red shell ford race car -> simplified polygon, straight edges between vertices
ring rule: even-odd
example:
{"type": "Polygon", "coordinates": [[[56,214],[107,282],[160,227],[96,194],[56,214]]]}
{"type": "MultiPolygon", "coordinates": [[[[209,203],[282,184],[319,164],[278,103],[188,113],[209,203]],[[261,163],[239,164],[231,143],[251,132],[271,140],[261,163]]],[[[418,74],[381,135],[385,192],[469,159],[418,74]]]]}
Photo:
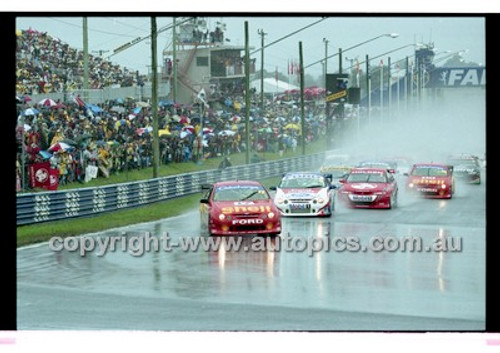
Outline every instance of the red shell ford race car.
{"type": "Polygon", "coordinates": [[[275,206],[280,210],[282,216],[331,216],[334,209],[334,192],[335,186],[331,184],[331,175],[325,175],[315,172],[291,172],[285,174],[278,187],[272,187],[271,190],[276,190],[274,201],[275,206]]]}
{"type": "Polygon", "coordinates": [[[389,170],[382,168],[353,168],[346,179],[341,181],[342,185],[338,191],[338,200],[350,208],[382,208],[391,209],[397,205],[398,187],[397,183],[393,175],[389,170]]]}
{"type": "Polygon", "coordinates": [[[200,212],[202,227],[206,229],[210,235],[241,235],[248,234],[277,235],[281,233],[281,218],[279,210],[274,206],[273,201],[266,188],[258,182],[254,181],[226,181],[202,186],[205,191],[203,198],[200,201],[200,212]]]}
{"type": "Polygon", "coordinates": [[[455,180],[453,174],[453,167],[450,165],[430,163],[419,163],[413,165],[408,174],[408,178],[406,182],[406,186],[407,190],[417,192],[426,197],[433,198],[451,199],[455,189],[455,180]]]}

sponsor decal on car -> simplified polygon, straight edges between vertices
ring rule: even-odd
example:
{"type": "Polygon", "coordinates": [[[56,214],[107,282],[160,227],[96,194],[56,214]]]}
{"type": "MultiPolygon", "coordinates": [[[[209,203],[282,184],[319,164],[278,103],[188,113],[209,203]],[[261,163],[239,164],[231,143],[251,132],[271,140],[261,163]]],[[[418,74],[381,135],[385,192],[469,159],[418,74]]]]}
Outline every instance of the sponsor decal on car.
{"type": "Polygon", "coordinates": [[[231,214],[244,213],[248,213],[252,212],[253,213],[262,212],[262,213],[266,212],[270,212],[272,211],[271,206],[264,206],[260,205],[262,206],[243,206],[227,207],[223,207],[220,211],[224,214],[231,214]]]}
{"type": "Polygon", "coordinates": [[[264,220],[262,219],[257,218],[253,219],[236,219],[232,221],[233,226],[234,225],[238,224],[240,225],[259,224],[263,224],[264,222],[264,220]]]}

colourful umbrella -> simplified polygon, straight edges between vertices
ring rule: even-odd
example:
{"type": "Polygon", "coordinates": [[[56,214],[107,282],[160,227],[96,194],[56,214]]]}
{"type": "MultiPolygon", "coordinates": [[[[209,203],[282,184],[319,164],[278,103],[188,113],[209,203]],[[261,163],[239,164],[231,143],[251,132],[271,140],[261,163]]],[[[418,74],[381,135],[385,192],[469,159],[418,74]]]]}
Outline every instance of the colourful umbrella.
{"type": "Polygon", "coordinates": [[[85,102],[81,99],[79,95],[77,97],[73,98],[73,100],[79,107],[83,107],[85,106],[85,102]]]}
{"type": "Polygon", "coordinates": [[[72,149],[72,147],[66,143],[62,142],[58,142],[53,145],[49,147],[48,151],[53,152],[66,151],[70,149],[72,149]]]}
{"type": "Polygon", "coordinates": [[[168,128],[164,129],[159,129],[159,136],[165,136],[163,135],[167,136],[171,135],[171,134],[168,128]]]}
{"type": "Polygon", "coordinates": [[[52,107],[57,105],[57,104],[54,100],[49,98],[44,98],[46,99],[43,99],[39,102],[38,103],[39,106],[48,107],[52,107]]]}
{"type": "Polygon", "coordinates": [[[24,117],[25,116],[32,115],[36,115],[40,112],[37,109],[33,108],[29,108],[27,109],[23,112],[24,117]]]}
{"type": "Polygon", "coordinates": [[[184,131],[189,131],[190,133],[194,133],[195,129],[192,125],[188,125],[186,126],[185,126],[181,129],[184,131]]]}

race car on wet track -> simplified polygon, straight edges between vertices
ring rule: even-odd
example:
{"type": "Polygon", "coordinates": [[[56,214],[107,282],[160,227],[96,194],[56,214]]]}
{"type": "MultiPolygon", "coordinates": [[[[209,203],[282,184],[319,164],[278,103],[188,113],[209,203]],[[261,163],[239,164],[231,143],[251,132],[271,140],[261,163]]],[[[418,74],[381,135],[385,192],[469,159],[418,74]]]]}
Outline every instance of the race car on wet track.
{"type": "Polygon", "coordinates": [[[397,164],[395,161],[383,160],[367,160],[369,161],[364,161],[360,163],[355,167],[360,168],[382,168],[387,170],[392,174],[396,173],[397,168],[397,164]]]}
{"type": "Polygon", "coordinates": [[[274,206],[273,201],[268,191],[261,183],[254,181],[225,181],[203,186],[204,194],[200,202],[200,213],[202,229],[207,231],[209,235],[242,235],[246,234],[277,235],[281,233],[281,218],[279,210],[274,206]]]}
{"type": "Polygon", "coordinates": [[[331,184],[331,175],[314,172],[291,172],[285,174],[277,187],[272,187],[271,190],[276,190],[274,201],[275,206],[278,208],[283,216],[331,216],[334,209],[335,190],[335,186],[331,184]]]}
{"type": "Polygon", "coordinates": [[[461,155],[457,155],[449,156],[447,163],[453,166],[453,172],[455,177],[460,181],[473,184],[481,184],[481,167],[479,159],[477,156],[466,154],[461,155]]]}
{"type": "Polygon", "coordinates": [[[417,192],[423,196],[431,198],[436,198],[451,199],[455,190],[455,180],[453,174],[453,166],[449,165],[432,163],[419,163],[413,165],[408,174],[408,178],[406,182],[406,186],[407,190],[417,192]]]}
{"type": "Polygon", "coordinates": [[[350,208],[382,208],[391,209],[397,205],[398,190],[398,186],[393,174],[388,169],[382,168],[353,168],[346,179],[342,181],[342,185],[338,192],[338,200],[350,208]]]}

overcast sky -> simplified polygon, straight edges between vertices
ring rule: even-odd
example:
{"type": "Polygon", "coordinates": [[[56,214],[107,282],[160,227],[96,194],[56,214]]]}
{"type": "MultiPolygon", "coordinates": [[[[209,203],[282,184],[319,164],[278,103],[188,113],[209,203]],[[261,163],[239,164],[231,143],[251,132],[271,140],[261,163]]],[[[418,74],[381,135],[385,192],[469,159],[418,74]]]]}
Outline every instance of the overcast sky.
{"type": "MultiPolygon", "coordinates": [[[[465,50],[464,60],[485,65],[485,19],[479,15],[473,15],[453,17],[449,15],[427,15],[423,17],[407,16],[350,16],[330,17],[309,28],[265,49],[265,70],[274,72],[277,68],[281,73],[287,74],[287,63],[292,60],[299,61],[299,41],[303,41],[304,65],[311,64],[323,58],[325,53],[324,37],[329,41],[328,50],[329,55],[336,53],[339,47],[346,49],[385,33],[396,33],[400,35],[396,38],[383,37],[343,53],[345,58],[363,60],[367,54],[373,57],[406,45],[418,43],[434,43],[438,55],[437,59],[445,57],[447,51],[455,52],[465,50]]],[[[235,17],[211,17],[207,18],[210,29],[214,29],[217,20],[226,23],[226,38],[231,39],[227,44],[244,46],[244,22],[248,21],[250,44],[254,49],[260,48],[260,37],[257,32],[261,28],[266,34],[265,43],[270,43],[319,20],[320,17],[291,16],[285,15],[259,17],[243,15],[235,17]]],[[[96,56],[99,50],[105,51],[104,56],[111,54],[113,50],[135,38],[150,35],[150,17],[110,17],[88,17],[89,37],[89,51],[96,56]]],[[[42,14],[37,17],[16,17],[16,29],[26,29],[31,28],[48,33],[75,48],[83,49],[82,30],[82,17],[76,12],[73,17],[47,17],[42,14]]],[[[110,60],[122,66],[145,73],[151,63],[150,41],[144,41],[110,58],[110,60]]],[[[172,31],[165,31],[158,36],[159,62],[162,58],[161,51],[171,44],[172,31]]],[[[384,56],[384,62],[390,55],[392,62],[412,55],[414,51],[412,45],[384,56]]],[[[157,24],[159,29],[172,23],[172,17],[166,17],[158,13],[157,24]]],[[[317,76],[322,74],[322,64],[317,64],[307,68],[306,73],[317,76]]],[[[334,57],[328,61],[328,72],[338,69],[338,58],[334,57]]],[[[257,60],[257,69],[260,69],[260,53],[253,55],[257,60]]],[[[344,61],[344,67],[349,65],[349,61],[344,61]]]]}

